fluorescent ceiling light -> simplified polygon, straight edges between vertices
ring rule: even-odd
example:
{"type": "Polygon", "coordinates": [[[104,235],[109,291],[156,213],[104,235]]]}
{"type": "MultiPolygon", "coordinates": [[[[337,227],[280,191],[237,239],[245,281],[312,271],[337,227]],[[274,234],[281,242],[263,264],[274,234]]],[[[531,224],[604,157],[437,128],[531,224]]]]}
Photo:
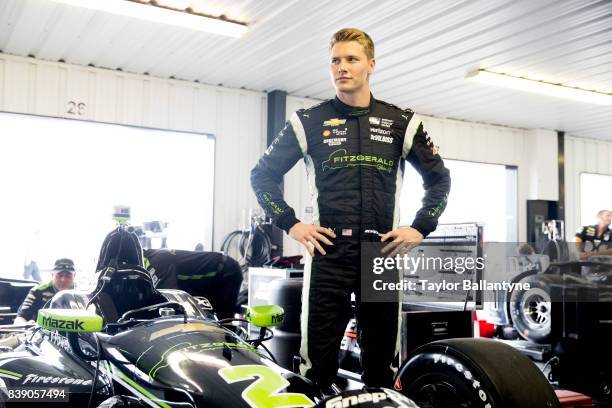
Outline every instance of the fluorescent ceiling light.
{"type": "Polygon", "coordinates": [[[226,20],[185,11],[181,11],[133,0],[51,0],[59,3],[79,7],[87,8],[134,18],[201,31],[239,38],[249,29],[246,24],[226,20]]]}
{"type": "Polygon", "coordinates": [[[536,93],[579,101],[588,103],[606,105],[612,105],[612,94],[591,90],[557,84],[549,82],[541,81],[494,72],[483,69],[468,73],[465,79],[486,84],[504,87],[512,89],[536,93]]]}

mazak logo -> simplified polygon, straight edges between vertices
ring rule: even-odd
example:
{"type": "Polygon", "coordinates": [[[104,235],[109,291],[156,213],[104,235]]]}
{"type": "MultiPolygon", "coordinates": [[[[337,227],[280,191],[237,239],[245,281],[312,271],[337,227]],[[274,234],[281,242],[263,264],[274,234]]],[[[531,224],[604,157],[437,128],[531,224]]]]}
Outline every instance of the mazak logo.
{"type": "Polygon", "coordinates": [[[273,314],[271,318],[272,324],[277,324],[282,323],[284,319],[284,315],[282,314],[275,314],[274,316],[273,314]]]}
{"type": "Polygon", "coordinates": [[[346,119],[332,118],[334,119],[330,119],[323,122],[323,126],[329,126],[331,127],[343,125],[346,123],[346,119]]]}
{"type": "Polygon", "coordinates": [[[80,330],[84,331],[83,321],[77,319],[73,321],[69,321],[57,319],[53,319],[52,317],[47,317],[43,316],[42,321],[42,325],[48,328],[60,329],[69,330],[80,330]]]}

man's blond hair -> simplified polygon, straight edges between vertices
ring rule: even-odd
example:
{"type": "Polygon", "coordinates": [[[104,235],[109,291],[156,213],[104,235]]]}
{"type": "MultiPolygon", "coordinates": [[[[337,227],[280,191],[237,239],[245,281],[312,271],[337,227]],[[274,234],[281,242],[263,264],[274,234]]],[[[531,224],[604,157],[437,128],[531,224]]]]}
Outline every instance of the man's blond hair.
{"type": "Polygon", "coordinates": [[[368,58],[370,59],[374,58],[375,53],[374,44],[370,36],[366,33],[358,29],[354,28],[343,28],[332,35],[329,46],[330,51],[336,43],[341,42],[355,41],[364,47],[365,52],[368,58]]]}

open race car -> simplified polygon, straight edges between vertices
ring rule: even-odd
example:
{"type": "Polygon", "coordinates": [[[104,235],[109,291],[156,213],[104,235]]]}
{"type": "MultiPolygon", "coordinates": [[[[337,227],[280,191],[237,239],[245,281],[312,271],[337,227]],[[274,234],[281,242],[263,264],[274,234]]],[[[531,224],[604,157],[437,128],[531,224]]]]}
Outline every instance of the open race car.
{"type": "Polygon", "coordinates": [[[251,339],[230,319],[218,321],[208,303],[179,290],[155,290],[149,273],[137,265],[116,264],[99,270],[96,288],[90,293],[68,290],[57,293],[47,306],[39,312],[37,324],[19,334],[22,344],[11,351],[0,353],[0,407],[8,406],[99,407],[257,407],[437,407],[558,407],[559,403],[550,385],[538,369],[524,356],[504,344],[481,339],[457,339],[430,343],[416,350],[400,368],[394,390],[365,388],[327,396],[311,381],[277,365],[262,343],[271,337],[267,327],[282,323],[283,310],[275,305],[251,308],[245,320],[261,328],[259,337],[251,339]]]}
{"type": "Polygon", "coordinates": [[[118,269],[110,267],[101,271],[96,289],[90,294],[69,290],[58,293],[46,308],[39,311],[37,325],[21,335],[28,337],[16,350],[0,354],[0,387],[4,395],[0,398],[8,407],[19,401],[47,402],[49,406],[96,407],[310,407],[320,403],[324,406],[342,406],[343,399],[350,398],[373,406],[416,407],[408,398],[393,390],[373,389],[325,397],[313,383],[276,365],[265,349],[258,347],[266,334],[266,327],[283,322],[282,308],[271,306],[253,308],[247,316],[250,323],[263,328],[257,339],[245,339],[236,326],[229,326],[230,321],[218,321],[205,303],[184,292],[173,290],[156,290],[146,270],[132,266],[118,269]]]}

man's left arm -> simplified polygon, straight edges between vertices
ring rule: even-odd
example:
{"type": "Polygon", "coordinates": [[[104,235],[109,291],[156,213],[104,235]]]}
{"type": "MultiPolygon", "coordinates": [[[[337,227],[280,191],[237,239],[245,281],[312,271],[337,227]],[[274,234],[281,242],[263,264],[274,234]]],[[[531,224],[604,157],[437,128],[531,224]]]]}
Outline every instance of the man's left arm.
{"type": "MultiPolygon", "coordinates": [[[[451,183],[450,174],[438,152],[438,148],[428,136],[418,115],[414,114],[409,124],[408,129],[416,129],[412,137],[412,142],[409,150],[406,159],[422,176],[425,193],[422,202],[423,204],[417,213],[411,227],[419,231],[425,237],[436,229],[438,222],[440,216],[446,207],[448,195],[450,191],[451,183]]],[[[407,131],[406,138],[410,136],[407,131]]]]}
{"type": "Polygon", "coordinates": [[[390,238],[394,238],[393,243],[383,248],[384,253],[394,248],[393,255],[402,248],[410,248],[415,246],[429,234],[435,230],[440,216],[446,207],[447,200],[451,184],[450,174],[438,152],[438,148],[428,136],[418,115],[411,112],[411,116],[406,131],[402,155],[421,175],[425,192],[422,202],[422,207],[418,210],[410,228],[398,228],[383,235],[382,240],[385,241],[390,238]]]}

